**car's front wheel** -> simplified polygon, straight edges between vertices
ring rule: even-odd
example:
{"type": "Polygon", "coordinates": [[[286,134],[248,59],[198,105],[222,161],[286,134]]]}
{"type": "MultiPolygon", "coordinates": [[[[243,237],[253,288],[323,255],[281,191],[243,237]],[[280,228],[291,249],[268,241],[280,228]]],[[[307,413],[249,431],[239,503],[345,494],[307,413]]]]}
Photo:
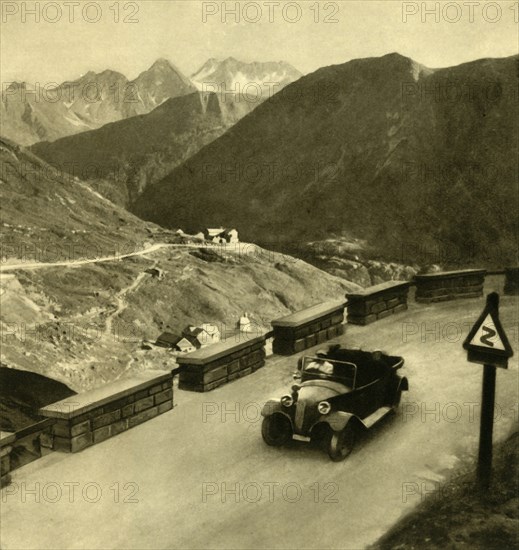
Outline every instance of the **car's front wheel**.
{"type": "Polygon", "coordinates": [[[271,446],[280,446],[290,442],[292,435],[292,429],[290,421],[284,414],[273,414],[264,418],[262,424],[262,437],[267,444],[271,446]]]}
{"type": "Polygon", "coordinates": [[[328,446],[328,452],[330,459],[336,462],[344,460],[352,451],[354,447],[356,438],[356,429],[353,422],[351,421],[339,432],[332,432],[328,446]]]}

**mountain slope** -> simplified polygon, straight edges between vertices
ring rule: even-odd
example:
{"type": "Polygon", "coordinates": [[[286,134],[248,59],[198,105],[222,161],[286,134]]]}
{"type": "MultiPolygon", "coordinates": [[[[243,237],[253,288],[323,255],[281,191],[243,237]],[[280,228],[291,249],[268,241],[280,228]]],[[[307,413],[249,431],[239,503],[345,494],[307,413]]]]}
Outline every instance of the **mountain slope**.
{"type": "Polygon", "coordinates": [[[99,129],[60,139],[53,142],[41,142],[30,147],[33,152],[54,166],[63,169],[88,181],[102,194],[119,205],[130,206],[146,186],[158,181],[203,146],[221,135],[227,129],[216,95],[196,92],[166,101],[148,114],[133,117],[106,125],[99,129]]]}
{"type": "Polygon", "coordinates": [[[271,319],[322,301],[343,298],[346,291],[360,288],[354,284],[327,274],[302,261],[243,243],[226,249],[191,242],[143,221],[94,192],[83,182],[58,172],[32,154],[6,139],[0,141],[0,195],[2,231],[2,271],[0,275],[0,363],[10,368],[34,372],[61,381],[76,392],[96,387],[125,375],[148,369],[174,368],[175,356],[163,349],[141,350],[142,339],[155,340],[164,329],[179,333],[189,324],[212,322],[233,338],[237,321],[244,311],[251,312],[251,320],[259,327],[268,327],[271,319]],[[124,255],[143,248],[146,253],[130,256],[124,255]],[[154,277],[154,268],[161,270],[162,277],[154,277]],[[79,258],[93,261],[79,264],[79,258]]]}
{"type": "Polygon", "coordinates": [[[188,230],[200,226],[200,212],[204,212],[204,223],[237,226],[244,238],[254,237],[264,243],[298,242],[326,238],[335,233],[365,239],[392,259],[401,258],[405,246],[408,261],[413,253],[438,257],[439,247],[467,262],[504,264],[515,260],[518,170],[516,152],[518,143],[517,56],[503,59],[485,59],[445,69],[430,70],[396,53],[377,58],[359,59],[340,65],[323,68],[298,80],[267,101],[141,196],[134,211],[143,217],[168,226],[171,220],[188,230]]]}
{"type": "Polygon", "coordinates": [[[197,90],[181,72],[166,59],[158,59],[148,70],[143,72],[134,80],[130,81],[122,74],[109,69],[97,74],[91,71],[74,81],[60,84],[53,87],[36,85],[32,86],[26,83],[11,83],[2,93],[0,108],[2,123],[1,131],[4,136],[26,146],[42,140],[52,141],[62,137],[101,127],[105,124],[140,114],[149,112],[167,99],[191,93],[197,90]]]}
{"type": "Polygon", "coordinates": [[[148,70],[135,80],[134,96],[139,99],[140,104],[124,103],[125,108],[146,114],[132,117],[128,110],[121,114],[123,119],[96,129],[52,141],[41,141],[33,145],[31,150],[54,166],[87,180],[102,194],[114,202],[130,208],[145,187],[160,180],[203,146],[214,140],[266,98],[300,76],[299,72],[285,62],[244,64],[230,57],[221,63],[210,59],[195,76],[199,79],[195,84],[201,89],[212,89],[216,92],[191,92],[193,85],[165,60],[159,60],[148,70]],[[255,85],[260,91],[257,97],[248,96],[242,82],[255,85]],[[225,90],[239,90],[236,94],[225,90]],[[154,90],[151,96],[147,90],[154,90]]]}
{"type": "Polygon", "coordinates": [[[63,257],[73,259],[107,256],[117,251],[129,251],[140,250],[150,238],[150,233],[159,229],[143,221],[99,195],[83,182],[50,166],[27,150],[4,138],[0,138],[0,180],[2,243],[2,260],[18,258],[33,261],[57,261],[63,257]]]}

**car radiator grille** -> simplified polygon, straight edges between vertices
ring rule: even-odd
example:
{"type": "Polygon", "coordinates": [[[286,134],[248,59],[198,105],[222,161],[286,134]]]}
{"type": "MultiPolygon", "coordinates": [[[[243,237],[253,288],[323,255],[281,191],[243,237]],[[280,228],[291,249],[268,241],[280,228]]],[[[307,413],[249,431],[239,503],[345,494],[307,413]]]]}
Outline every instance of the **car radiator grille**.
{"type": "Polygon", "coordinates": [[[305,412],[305,403],[303,402],[297,402],[296,404],[295,421],[295,427],[296,431],[301,431],[303,427],[305,412]]]}

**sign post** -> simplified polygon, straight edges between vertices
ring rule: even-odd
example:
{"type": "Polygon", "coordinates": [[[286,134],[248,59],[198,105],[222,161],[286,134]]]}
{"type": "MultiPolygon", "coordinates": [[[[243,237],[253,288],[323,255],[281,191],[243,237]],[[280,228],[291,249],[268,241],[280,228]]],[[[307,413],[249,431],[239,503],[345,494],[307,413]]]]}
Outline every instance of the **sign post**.
{"type": "Polygon", "coordinates": [[[478,485],[485,490],[489,488],[492,468],[493,440],[493,431],[495,400],[495,391],[496,367],[489,364],[485,364],[483,374],[482,399],[480,426],[480,434],[477,473],[478,485]]]}
{"type": "Polygon", "coordinates": [[[487,490],[490,485],[492,467],[493,433],[495,393],[496,367],[507,368],[509,358],[513,355],[513,351],[499,319],[499,294],[495,293],[488,294],[485,308],[465,339],[463,346],[468,352],[468,361],[484,365],[483,377],[479,447],[477,473],[477,478],[480,489],[487,490]]]}

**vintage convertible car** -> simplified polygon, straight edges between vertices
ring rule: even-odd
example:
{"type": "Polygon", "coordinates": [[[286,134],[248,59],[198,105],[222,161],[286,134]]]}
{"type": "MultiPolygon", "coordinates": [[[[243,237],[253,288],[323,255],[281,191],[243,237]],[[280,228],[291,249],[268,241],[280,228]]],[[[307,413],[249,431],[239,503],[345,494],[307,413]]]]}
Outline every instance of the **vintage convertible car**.
{"type": "Polygon", "coordinates": [[[408,379],[397,374],[404,362],[403,358],[387,355],[379,351],[370,352],[340,348],[337,344],[324,351],[317,352],[315,357],[305,357],[299,360],[297,373],[293,377],[301,382],[291,387],[292,391],[278,399],[269,400],[263,407],[262,435],[265,442],[273,446],[280,446],[294,439],[306,441],[313,440],[323,445],[332,460],[337,461],[345,459],[353,448],[356,437],[361,430],[368,429],[399,406],[402,391],[408,390],[408,379]]]}

